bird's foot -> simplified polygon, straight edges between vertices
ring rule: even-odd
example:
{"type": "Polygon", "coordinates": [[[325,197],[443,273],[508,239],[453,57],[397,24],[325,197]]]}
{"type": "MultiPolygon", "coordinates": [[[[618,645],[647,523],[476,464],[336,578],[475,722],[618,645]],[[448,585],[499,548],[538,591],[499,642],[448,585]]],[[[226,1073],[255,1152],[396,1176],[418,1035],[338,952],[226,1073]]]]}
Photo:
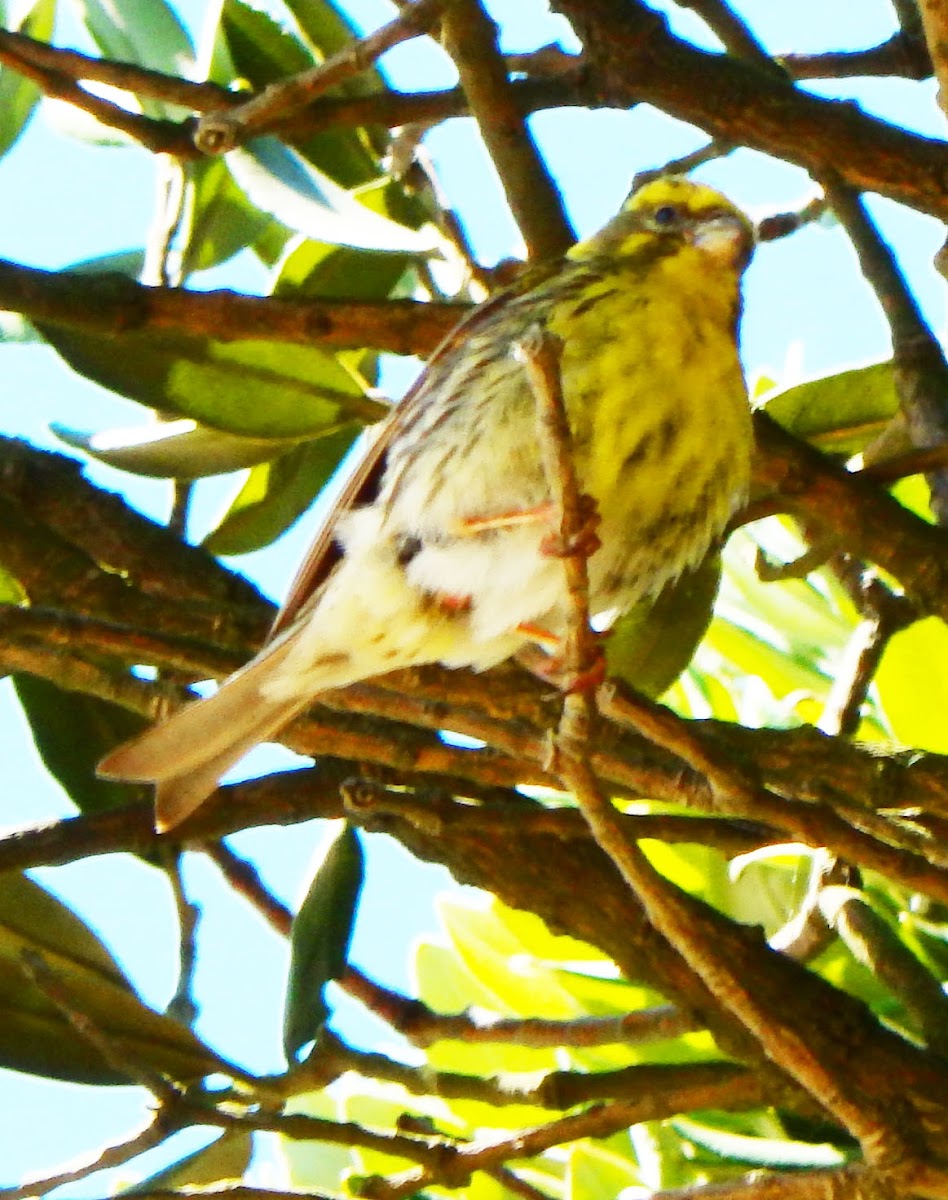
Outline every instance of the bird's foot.
{"type": "Polygon", "coordinates": [[[590,631],[593,652],[587,665],[580,672],[566,670],[562,639],[557,635],[529,623],[518,625],[518,631],[529,637],[531,643],[521,648],[516,657],[523,666],[538,678],[555,685],[563,693],[588,693],[596,690],[606,677],[606,662],[605,655],[599,643],[600,635],[590,631]]]}
{"type": "Polygon", "coordinates": [[[592,496],[584,493],[579,496],[579,510],[577,527],[570,537],[564,538],[559,530],[552,531],[543,538],[540,547],[541,553],[547,556],[563,558],[578,556],[588,559],[601,547],[601,541],[597,532],[600,521],[600,517],[596,502],[592,496]]]}

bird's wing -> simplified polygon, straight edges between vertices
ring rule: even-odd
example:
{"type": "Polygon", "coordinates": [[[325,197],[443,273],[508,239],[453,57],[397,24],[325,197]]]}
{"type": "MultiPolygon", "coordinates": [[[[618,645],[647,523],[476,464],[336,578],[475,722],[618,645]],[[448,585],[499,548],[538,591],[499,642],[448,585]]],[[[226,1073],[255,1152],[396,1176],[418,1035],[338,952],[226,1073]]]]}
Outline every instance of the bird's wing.
{"type": "Polygon", "coordinates": [[[378,494],[380,481],[384,473],[387,452],[393,441],[416,419],[419,407],[423,405],[439,367],[484,323],[492,318],[498,307],[506,302],[512,291],[520,292],[533,281],[549,273],[544,264],[527,270],[521,279],[502,289],[461,319],[435,350],[418,378],[384,423],[320,526],[289,588],[285,599],[268,634],[268,642],[287,629],[312,600],[342,556],[342,551],[335,540],[335,530],[340,518],[352,508],[371,503],[378,494]]]}

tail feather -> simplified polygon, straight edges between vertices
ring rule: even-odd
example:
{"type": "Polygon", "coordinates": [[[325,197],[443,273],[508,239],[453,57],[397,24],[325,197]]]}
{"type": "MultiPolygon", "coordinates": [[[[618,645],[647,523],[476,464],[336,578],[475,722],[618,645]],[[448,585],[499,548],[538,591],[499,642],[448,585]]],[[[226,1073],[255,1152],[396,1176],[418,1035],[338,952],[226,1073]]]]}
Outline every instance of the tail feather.
{"type": "Polygon", "coordinates": [[[213,791],[220,776],[257,743],[271,739],[321,692],[384,672],[435,660],[470,661],[463,627],[447,617],[435,620],[423,595],[411,588],[390,547],[367,538],[366,544],[348,555],[293,623],[247,665],[223,683],[213,696],[196,702],[108,755],[97,768],[103,777],[156,784],[156,828],[164,831],[180,823],[213,791]]]}
{"type": "Polygon", "coordinates": [[[262,692],[260,684],[278,670],[292,645],[292,638],[284,638],[225,682],[213,696],[195,702],[133,740],[118,747],[100,762],[97,773],[105,778],[156,783],[156,829],[167,830],[185,820],[215,788],[220,777],[257,743],[271,739],[310,703],[310,695],[271,699],[262,692]]]}

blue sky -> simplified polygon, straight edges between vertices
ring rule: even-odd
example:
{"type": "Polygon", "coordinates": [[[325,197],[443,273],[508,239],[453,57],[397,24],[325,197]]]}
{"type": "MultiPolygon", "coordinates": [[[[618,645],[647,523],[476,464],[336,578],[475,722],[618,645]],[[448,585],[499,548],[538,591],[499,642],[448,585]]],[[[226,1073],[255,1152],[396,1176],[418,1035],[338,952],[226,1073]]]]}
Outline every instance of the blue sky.
{"type": "MultiPolygon", "coordinates": [[[[91,148],[56,131],[56,113],[42,112],[0,167],[0,256],[48,268],[142,245],[154,205],[153,163],[142,150],[91,148]]],[[[748,277],[743,345],[746,366],[788,381],[888,356],[885,325],[840,230],[821,223],[782,243],[762,247],[748,277]]],[[[256,1070],[277,1070],[285,951],[241,901],[231,898],[206,860],[191,855],[187,886],[204,908],[199,993],[204,1009],[199,1029],[226,1053],[256,1070]]],[[[704,141],[700,133],[642,106],[628,114],[574,110],[539,115],[531,122],[581,234],[596,228],[621,204],[633,174],[691,150],[704,141]]],[[[158,872],[119,856],[35,874],[76,908],[119,956],[149,1002],[161,1008],[173,989],[176,947],[168,890],[158,872]]],[[[0,1099],[5,1113],[0,1154],[0,1187],[50,1169],[65,1158],[127,1135],[145,1112],[140,1098],[123,1089],[73,1088],[0,1071],[0,1099]]],[[[373,837],[368,889],[354,947],[356,961],[389,984],[410,987],[410,943],[420,932],[437,928],[431,896],[451,882],[443,871],[409,862],[403,850],[373,837]]],[[[52,447],[51,420],[88,431],[131,422],[133,407],[66,371],[49,349],[4,346],[5,396],[0,430],[52,447]]],[[[485,263],[517,252],[518,241],[498,187],[484,182],[488,162],[471,121],[451,121],[426,138],[445,186],[485,263]]],[[[769,49],[817,49],[867,46],[891,33],[891,10],[885,0],[802,0],[792,6],[749,0],[740,7],[769,49]]],[[[5,684],[0,686],[0,759],[7,767],[5,826],[68,815],[71,806],[35,761],[23,722],[5,684]]],[[[699,173],[757,215],[796,206],[814,190],[803,172],[743,150],[699,173]]],[[[940,333],[944,323],[943,285],[929,264],[943,237],[938,223],[884,201],[873,201],[873,211],[896,246],[933,328],[940,333]]],[[[274,891],[292,905],[298,898],[322,832],[316,827],[245,834],[232,840],[237,851],[254,855],[274,891]]],[[[838,89],[873,110],[934,136],[943,133],[932,84],[878,81],[838,89]]],[[[505,49],[521,51],[564,36],[569,30],[540,0],[493,0],[489,8],[502,23],[505,49]]],[[[407,88],[451,86],[455,75],[440,50],[419,44],[398,49],[383,60],[395,85],[407,88]]],[[[234,563],[278,598],[309,534],[305,521],[271,550],[234,563]]],[[[160,518],[167,513],[167,490],[95,467],[93,475],[160,518]]],[[[394,9],[382,0],[352,0],[346,5],[366,29],[391,18],[394,9]]],[[[350,1009],[343,1028],[365,1042],[388,1034],[350,1009]]],[[[215,274],[214,284],[261,286],[244,262],[215,274]]],[[[198,32],[206,5],[200,0],[177,5],[188,26],[198,32]]],[[[205,522],[223,501],[219,485],[198,506],[205,522]]],[[[71,1194],[102,1195],[107,1183],[99,1177],[71,1194]]],[[[679,29],[692,32],[698,21],[674,9],[679,29]]],[[[61,39],[70,45],[78,29],[73,18],[64,22],[61,39]]],[[[387,377],[404,382],[404,369],[387,377]]]]}

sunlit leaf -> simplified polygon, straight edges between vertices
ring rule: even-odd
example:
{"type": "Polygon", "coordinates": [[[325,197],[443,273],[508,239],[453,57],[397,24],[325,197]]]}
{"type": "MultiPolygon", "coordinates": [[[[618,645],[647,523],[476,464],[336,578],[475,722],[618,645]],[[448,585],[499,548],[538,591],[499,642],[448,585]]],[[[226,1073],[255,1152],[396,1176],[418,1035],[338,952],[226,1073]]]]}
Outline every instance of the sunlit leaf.
{"type": "Polygon", "coordinates": [[[898,742],[904,745],[944,754],[948,752],[948,630],[940,619],[932,617],[917,622],[891,637],[875,676],[875,686],[881,707],[898,742]]]}
{"type": "Polygon", "coordinates": [[[688,1118],[676,1118],[671,1123],[675,1130],[702,1148],[711,1151],[719,1158],[777,1170],[783,1168],[808,1169],[827,1168],[842,1165],[854,1157],[833,1145],[796,1142],[783,1138],[766,1138],[750,1137],[719,1129],[688,1118]]]}
{"type": "Polygon", "coordinates": [[[332,243],[298,239],[288,247],[286,255],[277,267],[273,295],[331,299],[378,300],[390,296],[414,260],[412,255],[337,245],[332,243]]]}
{"type": "Polygon", "coordinates": [[[131,473],[149,477],[193,479],[240,470],[277,457],[298,444],[297,439],[264,439],[240,436],[205,427],[190,419],[183,418],[175,421],[155,421],[146,425],[88,433],[72,430],[58,424],[51,425],[51,431],[63,442],[106,464],[131,473]]]}
{"type": "Polygon", "coordinates": [[[359,247],[396,252],[426,254],[435,250],[437,243],[431,231],[416,231],[377,215],[294,150],[272,137],[259,137],[229,152],[226,158],[233,176],[253,203],[288,226],[318,241],[329,241],[359,247]]]}
{"type": "Polygon", "coordinates": [[[828,451],[849,456],[861,450],[879,434],[899,410],[891,361],[848,370],[799,384],[764,401],[767,414],[797,436],[813,442],[828,451]]]}
{"type": "MultiPolygon", "coordinates": [[[[193,48],[187,33],[176,12],[165,0],[121,0],[120,4],[111,0],[69,0],[105,58],[121,62],[127,62],[173,75],[189,77],[194,65],[193,48]]],[[[185,115],[182,109],[144,98],[141,102],[142,111],[150,117],[171,119],[185,115]]]]}
{"type": "Polygon", "coordinates": [[[570,1147],[568,1151],[567,1184],[570,1200],[614,1200],[623,1188],[641,1185],[641,1176],[630,1159],[614,1153],[597,1144],[584,1140],[570,1147]]]}
{"type": "Polygon", "coordinates": [[[231,175],[226,162],[217,158],[206,158],[189,165],[182,232],[182,241],[185,247],[181,269],[187,274],[211,268],[225,262],[257,239],[272,221],[271,217],[252,205],[231,175]]]}
{"type": "MultiPolygon", "coordinates": [[[[20,605],[27,601],[28,595],[19,580],[5,569],[0,561],[0,604],[5,605],[20,605]]],[[[0,560],[2,559],[2,549],[0,549],[0,560]]]]}

